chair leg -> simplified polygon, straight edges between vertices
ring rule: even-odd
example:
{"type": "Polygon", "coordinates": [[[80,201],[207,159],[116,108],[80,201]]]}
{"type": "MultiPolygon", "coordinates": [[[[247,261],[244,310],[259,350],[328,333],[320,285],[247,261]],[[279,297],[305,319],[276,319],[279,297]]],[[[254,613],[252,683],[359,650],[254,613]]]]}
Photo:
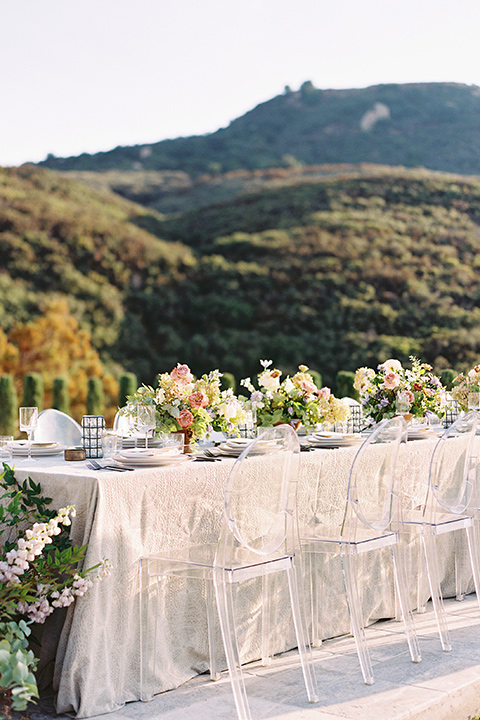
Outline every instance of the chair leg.
{"type": "Polygon", "coordinates": [[[214,583],[219,619],[230,678],[239,720],[251,720],[251,716],[247,698],[243,675],[241,667],[235,625],[232,588],[232,583],[228,582],[227,571],[215,568],[214,573],[214,583]]]}
{"type": "Polygon", "coordinates": [[[210,575],[209,577],[205,577],[206,599],[207,620],[209,655],[209,659],[210,677],[212,681],[217,681],[222,677],[218,667],[218,651],[215,634],[216,608],[215,596],[213,589],[213,582],[210,575]]]}
{"type": "Polygon", "coordinates": [[[140,558],[139,565],[139,613],[140,635],[140,700],[146,702],[152,700],[154,695],[153,680],[155,673],[155,654],[156,644],[155,640],[156,628],[156,622],[154,625],[154,631],[152,634],[152,611],[150,595],[152,591],[150,585],[149,566],[149,562],[147,558],[140,558]]]}
{"type": "Polygon", "coordinates": [[[303,593],[298,582],[297,569],[292,562],[292,566],[287,570],[287,574],[291,604],[297,642],[308,699],[312,703],[318,702],[318,693],[310,647],[308,641],[308,637],[305,619],[305,607],[303,593]]]}
{"type": "Polygon", "coordinates": [[[427,573],[432,601],[443,651],[450,652],[452,648],[448,631],[444,606],[439,577],[437,551],[435,543],[435,537],[430,534],[422,534],[422,538],[427,569],[427,573]]]}
{"type": "Polygon", "coordinates": [[[462,560],[463,554],[463,534],[460,530],[454,533],[454,542],[455,546],[454,551],[455,575],[456,591],[456,600],[460,602],[464,600],[463,583],[463,572],[462,574],[463,566],[462,560]]]}
{"type": "Polygon", "coordinates": [[[480,559],[478,546],[476,541],[477,539],[477,535],[474,527],[468,527],[466,530],[467,539],[474,584],[477,600],[480,606],[480,559]]]}
{"type": "Polygon", "coordinates": [[[308,553],[309,579],[310,588],[311,608],[312,632],[312,647],[322,647],[322,601],[323,599],[321,589],[321,576],[318,570],[318,554],[313,552],[308,553]]]}
{"type": "Polygon", "coordinates": [[[272,587],[274,588],[276,579],[275,575],[266,575],[262,575],[262,666],[270,666],[272,662],[271,647],[272,609],[274,594],[272,587]]]}
{"type": "Polygon", "coordinates": [[[395,581],[397,591],[396,596],[398,600],[403,621],[412,662],[421,662],[421,654],[410,605],[407,576],[403,549],[399,543],[392,546],[392,553],[395,581]]]}
{"type": "Polygon", "coordinates": [[[352,629],[361,668],[365,684],[370,685],[374,683],[373,671],[367,646],[363,622],[361,601],[357,581],[357,565],[358,557],[347,551],[347,552],[342,551],[341,557],[343,573],[352,629]]]}

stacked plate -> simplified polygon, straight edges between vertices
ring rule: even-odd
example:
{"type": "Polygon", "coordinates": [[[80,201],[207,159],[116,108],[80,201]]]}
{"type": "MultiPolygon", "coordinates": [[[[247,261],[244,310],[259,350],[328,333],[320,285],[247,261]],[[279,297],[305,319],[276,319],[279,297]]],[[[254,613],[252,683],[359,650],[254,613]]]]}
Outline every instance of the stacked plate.
{"type": "Polygon", "coordinates": [[[177,448],[154,448],[142,449],[138,448],[136,449],[123,449],[114,456],[113,460],[124,465],[139,467],[178,465],[192,460],[189,456],[179,452],[177,448]]]}
{"type": "MultiPolygon", "coordinates": [[[[135,448],[135,438],[128,436],[122,438],[122,445],[123,449],[135,448]]],[[[159,438],[148,438],[148,448],[156,448],[161,447],[163,441],[159,438]]],[[[139,448],[145,448],[145,438],[140,436],[137,440],[136,447],[139,448]]]]}
{"type": "Polygon", "coordinates": [[[414,425],[408,427],[408,440],[428,439],[434,437],[435,434],[430,426],[414,425]]]}
{"type": "Polygon", "coordinates": [[[361,444],[364,438],[359,434],[344,434],[333,432],[319,432],[308,435],[308,442],[310,446],[329,449],[354,446],[361,444]]]}
{"type": "MultiPolygon", "coordinates": [[[[216,448],[217,454],[233,457],[238,457],[249,444],[253,442],[253,439],[237,438],[232,438],[216,448]]],[[[258,440],[251,452],[252,455],[260,455],[269,453],[274,451],[278,446],[276,441],[258,440]]]]}
{"type": "MultiPolygon", "coordinates": [[[[31,456],[43,456],[56,455],[61,453],[65,450],[67,446],[56,442],[38,442],[32,441],[31,446],[31,456]]],[[[20,441],[15,441],[11,444],[12,450],[12,454],[16,456],[28,456],[28,440],[18,440],[20,441]]]]}

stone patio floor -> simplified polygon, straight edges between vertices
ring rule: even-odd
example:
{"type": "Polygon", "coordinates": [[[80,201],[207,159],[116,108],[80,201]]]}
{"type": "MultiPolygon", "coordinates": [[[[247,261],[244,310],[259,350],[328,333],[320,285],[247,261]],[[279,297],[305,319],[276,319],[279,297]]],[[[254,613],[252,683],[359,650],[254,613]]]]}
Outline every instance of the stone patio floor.
{"type": "MultiPolygon", "coordinates": [[[[429,604],[426,614],[415,615],[423,662],[415,665],[410,660],[402,623],[384,620],[366,629],[375,675],[375,684],[367,687],[363,682],[353,640],[347,636],[327,641],[313,654],[320,699],[319,704],[308,704],[297,652],[292,651],[276,657],[269,668],[256,663],[244,666],[247,690],[253,720],[290,720],[414,720],[468,720],[480,712],[480,612],[475,595],[470,595],[462,603],[447,599],[446,606],[453,649],[450,653],[442,652],[432,609],[429,604]]],[[[228,674],[224,673],[220,682],[212,683],[207,675],[198,676],[177,689],[158,695],[149,703],[133,702],[108,715],[94,716],[97,720],[237,720],[228,674]]],[[[66,720],[67,716],[55,714],[52,697],[42,698],[39,706],[30,710],[31,720],[66,720]]]]}

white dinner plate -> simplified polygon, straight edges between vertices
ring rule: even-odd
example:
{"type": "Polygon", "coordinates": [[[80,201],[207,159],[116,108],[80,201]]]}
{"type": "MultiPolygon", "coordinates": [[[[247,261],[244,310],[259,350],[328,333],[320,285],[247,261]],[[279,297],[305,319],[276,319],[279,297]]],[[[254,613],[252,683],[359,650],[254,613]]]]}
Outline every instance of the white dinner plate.
{"type": "MultiPolygon", "coordinates": [[[[135,439],[131,437],[122,437],[122,443],[123,449],[135,448],[135,439]]],[[[148,438],[148,447],[151,448],[161,447],[163,441],[159,438],[148,438]]],[[[145,437],[141,438],[137,438],[137,448],[145,448],[145,437]]]]}
{"type": "MultiPolygon", "coordinates": [[[[253,440],[247,440],[247,442],[243,444],[236,443],[229,441],[221,445],[216,448],[221,454],[238,457],[253,440]]],[[[250,451],[252,455],[261,455],[273,452],[279,447],[276,441],[257,441],[254,448],[250,451]]]]}
{"type": "MultiPolygon", "coordinates": [[[[31,456],[56,455],[62,453],[68,446],[58,443],[44,443],[32,441],[31,450],[31,456]]],[[[23,441],[15,441],[11,444],[12,450],[12,454],[15,456],[28,456],[28,441],[23,441]]]]}
{"type": "Polygon", "coordinates": [[[158,455],[146,456],[142,458],[138,457],[133,458],[123,456],[118,454],[113,457],[114,461],[120,464],[138,467],[151,467],[176,466],[190,461],[194,458],[188,455],[179,453],[176,455],[158,455]]]}
{"type": "Polygon", "coordinates": [[[314,447],[330,449],[345,447],[349,447],[361,444],[364,439],[360,434],[343,434],[334,432],[330,433],[324,432],[326,433],[315,433],[309,436],[308,437],[309,444],[314,447]]]}
{"type": "Polygon", "coordinates": [[[149,448],[145,449],[140,448],[134,449],[123,449],[118,452],[118,454],[127,460],[134,459],[145,460],[145,459],[169,456],[175,457],[181,454],[177,448],[166,447],[164,448],[149,448]]]}

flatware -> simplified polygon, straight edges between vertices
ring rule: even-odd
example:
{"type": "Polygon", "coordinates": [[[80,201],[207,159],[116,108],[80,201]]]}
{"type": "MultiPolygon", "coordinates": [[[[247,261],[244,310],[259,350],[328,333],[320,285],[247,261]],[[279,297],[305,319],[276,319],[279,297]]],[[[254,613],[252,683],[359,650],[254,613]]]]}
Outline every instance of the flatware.
{"type": "Polygon", "coordinates": [[[86,463],[87,467],[92,470],[106,470],[123,472],[126,471],[132,471],[136,468],[117,465],[100,465],[96,460],[91,460],[86,463]]]}

